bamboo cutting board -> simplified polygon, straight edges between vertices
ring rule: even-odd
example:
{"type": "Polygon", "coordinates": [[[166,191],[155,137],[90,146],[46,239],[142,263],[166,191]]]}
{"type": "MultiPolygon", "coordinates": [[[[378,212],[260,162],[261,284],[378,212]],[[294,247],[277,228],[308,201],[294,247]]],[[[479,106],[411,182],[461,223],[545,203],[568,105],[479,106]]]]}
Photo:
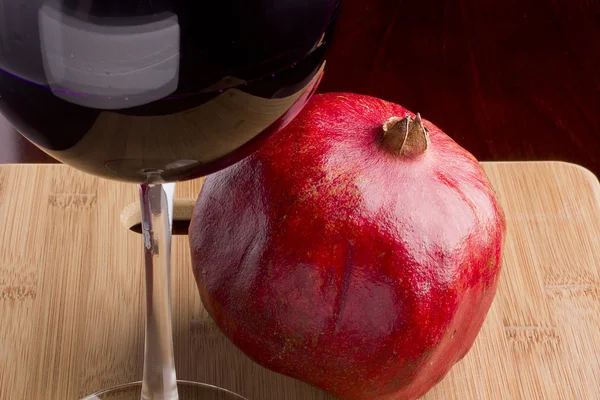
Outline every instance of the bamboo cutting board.
{"type": "MultiPolygon", "coordinates": [[[[119,213],[138,198],[135,186],[98,179],[65,166],[0,166],[0,400],[74,400],[101,388],[141,379],[143,346],[141,237],[122,226],[119,213]]],[[[569,400],[600,400],[600,187],[594,175],[580,167],[563,163],[483,163],[507,214],[508,230],[503,272],[497,296],[473,350],[424,398],[430,400],[569,400]]],[[[179,378],[216,384],[237,392],[253,400],[322,400],[334,399],[321,391],[258,367],[233,347],[219,332],[202,308],[191,272],[187,236],[177,236],[173,243],[173,301],[176,360],[179,378]]],[[[200,180],[179,184],[176,196],[193,200],[201,189],[200,180]]]]}

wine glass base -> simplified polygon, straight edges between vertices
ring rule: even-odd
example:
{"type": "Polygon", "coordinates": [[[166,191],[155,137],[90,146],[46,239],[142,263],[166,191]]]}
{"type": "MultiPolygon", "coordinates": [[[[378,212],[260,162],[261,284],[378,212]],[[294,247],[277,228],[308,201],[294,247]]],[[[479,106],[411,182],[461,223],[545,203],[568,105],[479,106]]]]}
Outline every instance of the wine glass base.
{"type": "MultiPolygon", "coordinates": [[[[178,399],[163,399],[166,400],[247,400],[247,399],[230,391],[210,385],[187,381],[178,380],[177,382],[179,395],[178,399]]],[[[142,388],[142,381],[120,385],[100,391],[84,398],[81,400],[144,400],[141,398],[142,388]]]]}

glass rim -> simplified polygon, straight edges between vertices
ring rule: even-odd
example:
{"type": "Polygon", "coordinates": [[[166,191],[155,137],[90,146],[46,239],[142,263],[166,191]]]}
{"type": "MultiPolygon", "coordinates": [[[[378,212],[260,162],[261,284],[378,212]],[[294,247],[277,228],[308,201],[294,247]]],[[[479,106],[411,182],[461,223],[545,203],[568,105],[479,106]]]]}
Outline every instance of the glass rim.
{"type": "MultiPolygon", "coordinates": [[[[134,381],[113,386],[109,388],[103,389],[87,396],[82,398],[81,400],[96,400],[98,395],[108,394],[111,392],[118,390],[125,389],[142,385],[142,381],[134,381]]],[[[178,379],[177,382],[178,387],[180,384],[192,386],[199,386],[217,390],[225,394],[231,395],[241,400],[249,400],[242,396],[227,389],[222,388],[215,385],[210,384],[178,379]]]]}

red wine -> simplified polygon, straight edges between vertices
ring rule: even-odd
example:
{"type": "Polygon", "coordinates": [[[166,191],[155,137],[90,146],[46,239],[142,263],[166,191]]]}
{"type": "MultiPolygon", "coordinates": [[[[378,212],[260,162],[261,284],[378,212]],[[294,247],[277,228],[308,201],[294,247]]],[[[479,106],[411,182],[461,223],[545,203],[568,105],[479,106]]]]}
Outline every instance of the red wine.
{"type": "Polygon", "coordinates": [[[171,181],[195,178],[228,166],[248,154],[269,134],[277,131],[294,117],[311,95],[321,78],[326,50],[339,9],[339,0],[220,0],[212,2],[195,0],[0,0],[0,110],[25,137],[57,159],[89,173],[109,178],[140,183],[148,180],[171,181]]]}

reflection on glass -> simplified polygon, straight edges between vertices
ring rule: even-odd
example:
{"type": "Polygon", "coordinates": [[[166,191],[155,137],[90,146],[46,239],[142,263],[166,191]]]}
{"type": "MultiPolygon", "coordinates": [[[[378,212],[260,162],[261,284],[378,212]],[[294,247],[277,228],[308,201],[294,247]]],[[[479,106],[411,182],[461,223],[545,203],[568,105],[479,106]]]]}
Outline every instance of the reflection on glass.
{"type": "Polygon", "coordinates": [[[56,0],[43,4],[38,13],[40,48],[46,81],[54,95],[64,100],[78,105],[105,110],[110,109],[115,110],[140,106],[170,95],[177,89],[180,57],[180,29],[176,15],[169,12],[130,18],[126,24],[116,20],[104,20],[93,16],[83,19],[75,13],[64,13],[60,3],[56,0]]]}

